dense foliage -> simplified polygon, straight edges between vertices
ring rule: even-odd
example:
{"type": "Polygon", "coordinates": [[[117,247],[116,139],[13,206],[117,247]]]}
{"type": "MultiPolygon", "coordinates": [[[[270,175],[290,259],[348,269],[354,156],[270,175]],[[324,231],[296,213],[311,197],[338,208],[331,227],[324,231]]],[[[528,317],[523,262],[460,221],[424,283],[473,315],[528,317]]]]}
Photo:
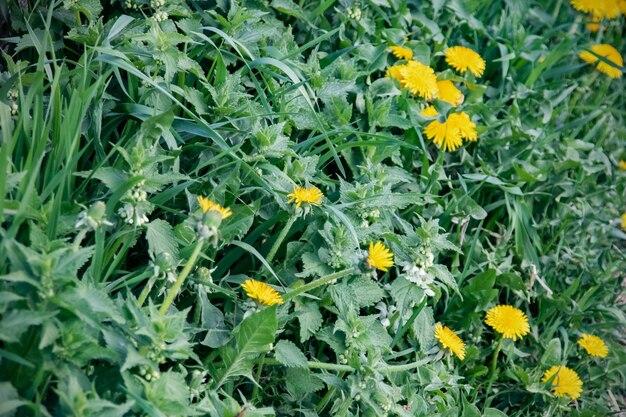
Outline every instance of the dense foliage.
{"type": "Polygon", "coordinates": [[[626,50],[625,17],[607,5],[624,6],[620,1],[342,0],[304,1],[280,0],[66,0],[62,2],[8,1],[0,11],[6,18],[0,90],[0,415],[169,416],[250,417],[259,416],[604,416],[626,411],[626,218],[619,220],[626,207],[626,98],[621,58],[626,50]]]}

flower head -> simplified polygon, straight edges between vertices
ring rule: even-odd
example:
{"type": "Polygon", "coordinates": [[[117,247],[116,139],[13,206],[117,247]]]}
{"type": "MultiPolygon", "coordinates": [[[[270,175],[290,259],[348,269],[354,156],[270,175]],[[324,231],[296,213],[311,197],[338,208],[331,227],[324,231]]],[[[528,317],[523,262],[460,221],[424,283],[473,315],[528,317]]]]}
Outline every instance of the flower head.
{"type": "Polygon", "coordinates": [[[393,253],[381,242],[375,242],[377,243],[370,242],[367,261],[368,265],[376,269],[386,272],[388,268],[394,265],[393,257],[393,253]]]}
{"type": "Polygon", "coordinates": [[[231,216],[233,212],[229,208],[225,208],[218,204],[213,202],[207,198],[199,196],[197,199],[201,209],[204,214],[210,211],[215,211],[219,213],[222,219],[225,219],[231,216]]]}
{"type": "Polygon", "coordinates": [[[610,19],[618,17],[620,13],[620,7],[619,0],[571,0],[571,3],[574,8],[579,11],[592,14],[594,17],[599,19],[604,18],[610,19]]]}
{"type": "Polygon", "coordinates": [[[430,105],[432,106],[428,106],[421,111],[421,114],[426,117],[435,117],[439,114],[438,113],[434,106],[430,105]]]}
{"type": "Polygon", "coordinates": [[[586,29],[593,33],[597,32],[600,28],[600,24],[596,22],[590,22],[585,25],[586,29]]]}
{"type": "Polygon", "coordinates": [[[456,87],[452,81],[448,80],[437,81],[438,93],[437,98],[441,100],[449,103],[454,106],[457,106],[463,103],[464,99],[463,93],[456,87]]]}
{"type": "Polygon", "coordinates": [[[386,73],[386,77],[395,79],[399,81],[402,79],[401,70],[406,65],[393,65],[395,66],[388,67],[386,73]]]}
{"type": "Polygon", "coordinates": [[[622,170],[626,170],[626,161],[622,160],[620,160],[618,164],[618,168],[622,170]]]}
{"type": "Polygon", "coordinates": [[[399,46],[391,46],[390,49],[392,53],[395,57],[399,59],[410,60],[413,56],[413,52],[412,50],[405,47],[399,46]]]}
{"type": "Polygon", "coordinates": [[[456,70],[461,73],[465,73],[468,69],[477,77],[481,77],[486,67],[486,63],[480,55],[471,49],[460,46],[454,46],[446,50],[445,53],[446,62],[456,70]]]}
{"type": "Polygon", "coordinates": [[[596,336],[588,334],[583,334],[579,340],[578,339],[578,344],[585,349],[585,350],[589,355],[594,356],[605,358],[608,354],[608,348],[604,341],[600,338],[596,336]]]}
{"type": "Polygon", "coordinates": [[[621,218],[621,227],[625,232],[626,230],[626,213],[623,213],[620,218],[621,218]]]}
{"type": "Polygon", "coordinates": [[[317,187],[313,186],[307,188],[296,186],[291,194],[288,195],[289,198],[288,203],[295,202],[297,208],[299,208],[303,203],[307,203],[313,205],[319,206],[324,195],[317,187]]]}
{"type": "Polygon", "coordinates": [[[619,78],[623,75],[621,69],[600,60],[599,59],[596,55],[598,55],[606,59],[606,60],[619,67],[623,67],[623,60],[621,55],[613,46],[606,44],[599,44],[591,46],[591,51],[595,53],[595,55],[587,51],[580,53],[579,57],[588,63],[595,64],[597,69],[612,78],[619,78]]]}
{"type": "Polygon", "coordinates": [[[429,100],[436,98],[438,93],[436,76],[433,69],[416,61],[411,60],[399,70],[401,77],[400,82],[402,87],[407,88],[413,94],[429,100]]]}
{"type": "Polygon", "coordinates": [[[579,398],[582,391],[583,384],[576,372],[565,366],[557,366],[552,367],[545,372],[541,382],[546,383],[554,376],[555,376],[551,383],[551,387],[556,396],[561,396],[566,395],[575,400],[575,399],[579,398]]]}
{"type": "Polygon", "coordinates": [[[486,315],[485,323],[501,334],[505,338],[512,338],[514,341],[529,333],[530,330],[528,320],[526,316],[521,310],[509,305],[498,305],[489,310],[486,315]]]}
{"type": "Polygon", "coordinates": [[[249,297],[255,300],[264,305],[268,306],[272,306],[276,304],[281,304],[285,302],[278,292],[268,285],[262,282],[252,279],[248,279],[241,285],[244,290],[249,297]]]}
{"type": "Polygon", "coordinates": [[[426,136],[445,151],[453,151],[462,145],[462,139],[473,141],[477,140],[476,126],[465,112],[455,113],[449,115],[446,121],[442,123],[438,120],[434,120],[429,123],[424,130],[426,136]]]}
{"type": "Polygon", "coordinates": [[[460,360],[464,360],[465,354],[465,345],[463,341],[456,335],[456,333],[449,328],[438,323],[437,323],[435,327],[435,336],[439,341],[443,347],[448,349],[457,356],[460,360]]]}

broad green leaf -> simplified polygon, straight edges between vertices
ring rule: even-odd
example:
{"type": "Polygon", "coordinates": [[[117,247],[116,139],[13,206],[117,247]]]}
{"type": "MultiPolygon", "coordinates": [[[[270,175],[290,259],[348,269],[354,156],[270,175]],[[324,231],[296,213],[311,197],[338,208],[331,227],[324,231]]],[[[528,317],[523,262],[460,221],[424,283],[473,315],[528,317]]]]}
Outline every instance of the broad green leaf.
{"type": "Polygon", "coordinates": [[[276,345],[274,349],[275,358],[282,364],[287,367],[294,368],[307,368],[307,361],[306,357],[298,347],[292,342],[288,340],[280,340],[276,345]]]}

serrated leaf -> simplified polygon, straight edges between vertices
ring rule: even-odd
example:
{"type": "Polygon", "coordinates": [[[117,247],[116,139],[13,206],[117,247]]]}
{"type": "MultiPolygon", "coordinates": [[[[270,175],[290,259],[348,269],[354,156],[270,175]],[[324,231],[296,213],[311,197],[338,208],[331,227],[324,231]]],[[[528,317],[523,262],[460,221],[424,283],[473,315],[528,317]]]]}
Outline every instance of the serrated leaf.
{"type": "Polygon", "coordinates": [[[294,343],[288,340],[280,340],[275,347],[275,357],[279,362],[285,366],[289,367],[298,368],[307,368],[307,360],[306,356],[302,352],[294,343]]]}
{"type": "Polygon", "coordinates": [[[178,245],[175,238],[172,226],[167,222],[160,219],[156,219],[146,224],[146,239],[148,242],[149,248],[152,253],[156,255],[162,253],[166,253],[170,254],[175,262],[178,260],[179,254],[178,245]]]}
{"type": "Polygon", "coordinates": [[[309,394],[320,390],[324,388],[324,383],[314,374],[308,370],[304,370],[292,368],[288,368],[286,372],[286,387],[288,391],[294,395],[298,395],[309,394]]]}
{"type": "Polygon", "coordinates": [[[423,308],[414,321],[412,327],[414,334],[420,345],[421,352],[427,352],[434,343],[434,334],[435,320],[434,320],[432,307],[428,306],[423,308]]]}
{"type": "Polygon", "coordinates": [[[307,340],[319,330],[323,322],[322,316],[316,303],[307,303],[302,305],[295,313],[299,321],[300,327],[300,338],[301,342],[305,342],[307,340]]]}

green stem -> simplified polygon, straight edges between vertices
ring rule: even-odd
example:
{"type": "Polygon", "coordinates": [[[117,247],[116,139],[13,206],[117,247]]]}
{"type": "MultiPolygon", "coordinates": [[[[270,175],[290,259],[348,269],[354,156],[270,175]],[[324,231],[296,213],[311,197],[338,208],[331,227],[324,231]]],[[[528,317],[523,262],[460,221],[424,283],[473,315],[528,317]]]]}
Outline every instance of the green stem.
{"type": "Polygon", "coordinates": [[[155,281],[156,277],[152,276],[148,281],[148,282],[142,291],[138,299],[138,306],[141,307],[145,301],[153,286],[155,281]]]}
{"type": "Polygon", "coordinates": [[[73,243],[73,251],[76,252],[80,249],[80,245],[82,241],[86,235],[88,231],[86,228],[84,228],[80,230],[80,231],[76,236],[73,243]]]}
{"type": "Polygon", "coordinates": [[[322,285],[324,285],[332,281],[350,274],[354,272],[355,268],[349,268],[344,270],[331,274],[325,276],[311,282],[300,287],[296,288],[282,296],[284,300],[292,298],[302,293],[309,291],[322,285]]]}
{"type": "Polygon", "coordinates": [[[255,400],[258,393],[258,389],[260,384],[260,380],[262,373],[263,368],[265,359],[267,359],[265,357],[261,357],[260,361],[258,364],[258,366],[255,379],[257,383],[254,386],[251,398],[253,402],[255,400]]]}
{"type": "Polygon", "coordinates": [[[195,264],[198,257],[201,251],[204,242],[203,240],[199,240],[196,245],[192,254],[185,266],[177,278],[177,280],[169,291],[160,309],[160,314],[165,314],[175,298],[183,284],[185,279],[188,275],[195,264]]]}
{"type": "MultiPolygon", "coordinates": [[[[350,366],[346,365],[309,361],[306,363],[308,368],[313,369],[319,369],[335,371],[353,372],[357,370],[350,366]]],[[[273,366],[279,366],[283,365],[277,360],[272,358],[261,358],[256,361],[256,363],[262,363],[266,365],[273,366]]]]}
{"type": "Polygon", "coordinates": [[[497,360],[499,353],[501,349],[504,338],[500,337],[497,344],[492,357],[491,366],[490,364],[489,381],[488,386],[486,391],[487,395],[491,390],[493,384],[495,380],[496,371],[497,360]]]}
{"type": "Polygon", "coordinates": [[[271,262],[277,252],[279,248],[296,219],[296,215],[292,215],[287,222],[276,239],[267,256],[266,257],[267,263],[271,262]]]}
{"type": "MultiPolygon", "coordinates": [[[[309,369],[319,369],[343,372],[354,372],[358,370],[348,365],[335,364],[329,363],[307,361],[306,364],[309,369]]],[[[381,372],[391,372],[389,373],[408,371],[420,367],[424,363],[416,362],[398,365],[385,365],[375,369],[381,372]]],[[[269,366],[281,366],[282,364],[274,358],[265,358],[263,359],[257,359],[254,363],[262,363],[269,366]]]]}

